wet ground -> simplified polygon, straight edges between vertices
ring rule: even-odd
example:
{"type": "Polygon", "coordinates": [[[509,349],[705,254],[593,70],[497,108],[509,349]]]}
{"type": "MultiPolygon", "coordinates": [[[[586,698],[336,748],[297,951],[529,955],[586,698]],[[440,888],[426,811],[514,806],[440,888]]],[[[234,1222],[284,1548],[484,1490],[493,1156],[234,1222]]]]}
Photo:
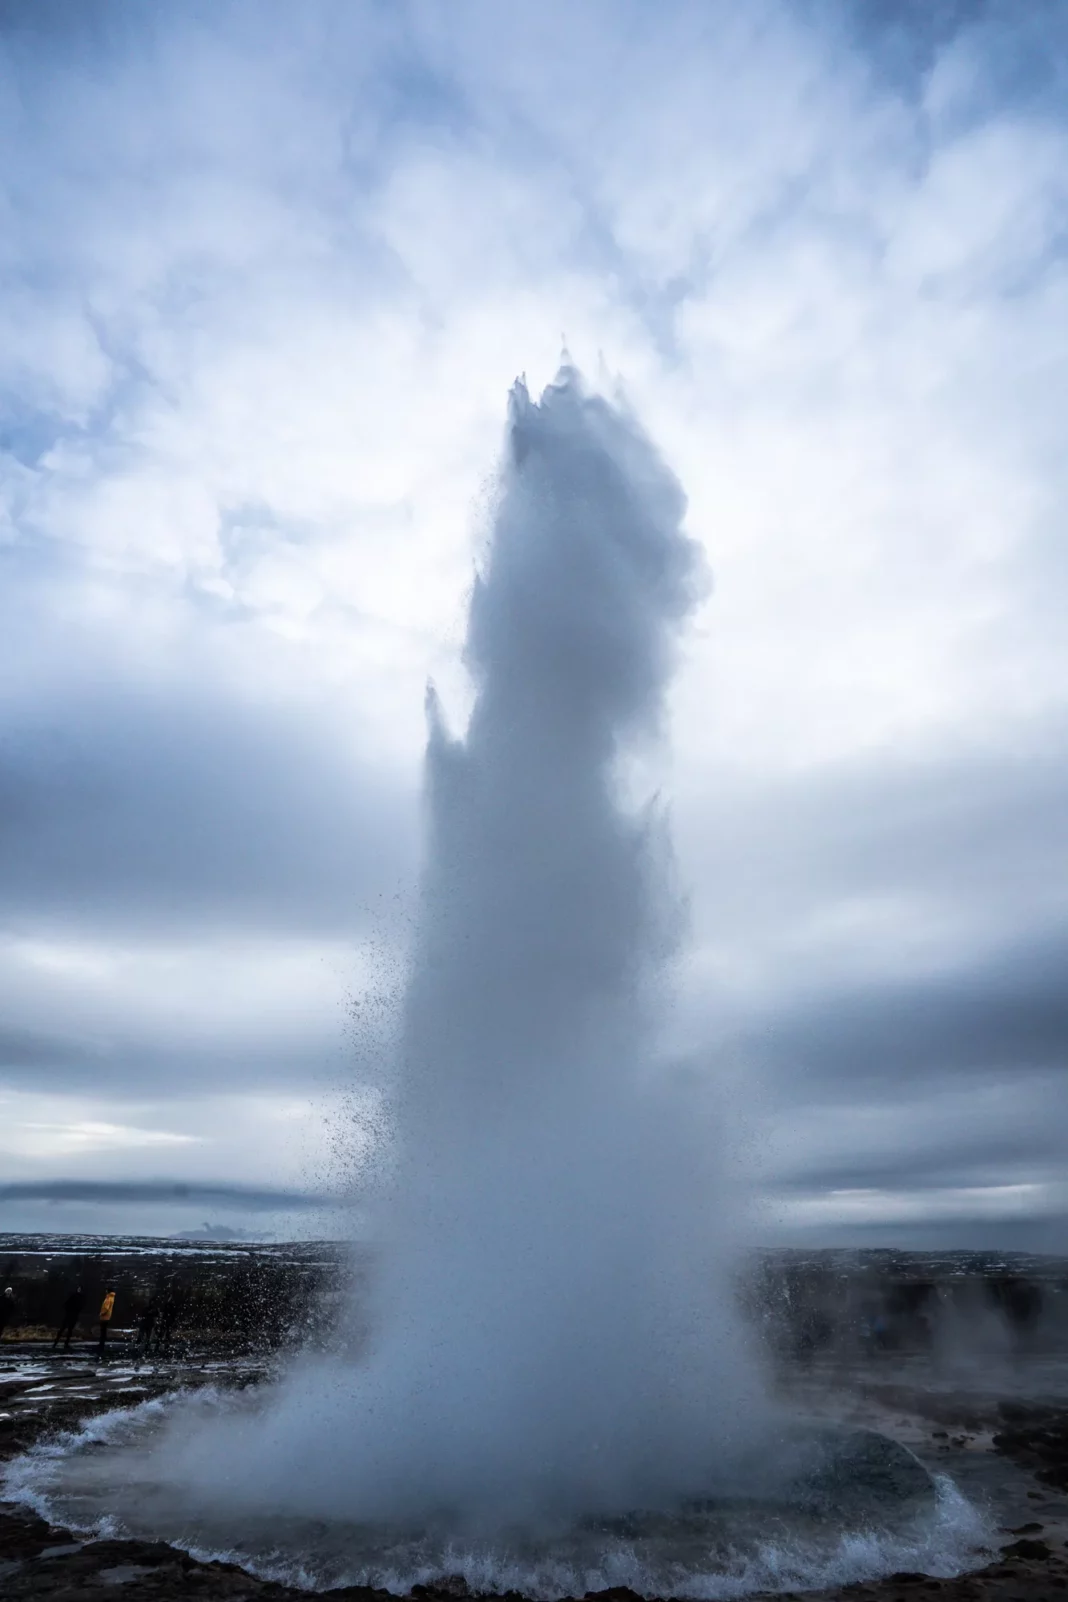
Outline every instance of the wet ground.
{"type": "MultiPolygon", "coordinates": [[[[805,1414],[882,1431],[912,1448],[931,1469],[948,1473],[962,1492],[988,1514],[993,1560],[971,1573],[941,1580],[911,1572],[809,1596],[879,1599],[935,1597],[942,1602],[1036,1602],[1068,1592],[1068,1388],[1061,1364],[1010,1368],[961,1379],[932,1372],[922,1364],[887,1361],[856,1365],[813,1362],[786,1375],[784,1389],[805,1414]]],[[[120,1594],[132,1598],[285,1598],[308,1594],[257,1578],[234,1565],[199,1561],[159,1541],[82,1539],[23,1508],[0,1503],[0,1597],[61,1599],[120,1594]]],[[[0,1457],[10,1459],[53,1433],[75,1427],[87,1418],[185,1387],[254,1385],[269,1370],[263,1359],[133,1360],[118,1349],[101,1364],[89,1346],[53,1355],[45,1343],[5,1341],[0,1349],[0,1457]]],[[[386,1594],[352,1586],[329,1593],[334,1597],[384,1598],[386,1594]]],[[[463,1584],[447,1583],[423,1595],[464,1596],[463,1584]]],[[[601,1594],[624,1602],[626,1592],[601,1594]]]]}

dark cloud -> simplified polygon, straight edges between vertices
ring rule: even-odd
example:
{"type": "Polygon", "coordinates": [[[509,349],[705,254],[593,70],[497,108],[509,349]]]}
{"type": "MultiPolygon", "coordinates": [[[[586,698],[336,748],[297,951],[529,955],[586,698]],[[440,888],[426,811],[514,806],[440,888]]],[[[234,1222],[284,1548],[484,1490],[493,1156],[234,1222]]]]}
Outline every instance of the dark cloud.
{"type": "Polygon", "coordinates": [[[859,1091],[862,1086],[932,1081],[959,1074],[1018,1074],[1031,1069],[1062,1069],[1068,1075],[1068,927],[1009,948],[960,970],[830,989],[805,1004],[768,1019],[754,1050],[785,1085],[793,1083],[797,1094],[811,1094],[816,1085],[839,1084],[859,1091]]]}
{"type": "Polygon", "coordinates": [[[991,10],[989,0],[867,0],[864,4],[847,3],[842,6],[842,13],[857,40],[871,51],[885,73],[899,86],[905,87],[919,80],[928,72],[940,53],[964,30],[981,23],[991,10]]]}
{"type": "Polygon", "coordinates": [[[977,119],[988,112],[992,97],[1002,107],[1014,101],[1034,112],[1037,99],[1054,94],[1066,62],[1064,12],[1057,0],[1038,0],[1023,9],[1013,0],[843,0],[840,10],[850,37],[869,53],[880,75],[900,94],[921,94],[938,62],[954,51],[967,53],[976,78],[973,113],[977,119]]]}
{"type": "MultiPolygon", "coordinates": [[[[933,1138],[926,1131],[918,1130],[907,1148],[897,1143],[859,1158],[842,1152],[833,1161],[806,1159],[800,1171],[776,1174],[777,1189],[814,1194],[828,1191],[880,1188],[892,1191],[925,1191],[1035,1183],[1050,1178],[1059,1179],[1065,1171],[1065,1137],[1068,1132],[1068,1119],[1049,1118],[1037,1129],[1032,1121],[1025,1126],[1002,1130],[993,1124],[977,1135],[969,1129],[954,1136],[953,1130],[940,1123],[933,1138]]],[[[1060,1091],[1057,1086],[1047,1103],[1055,1109],[1060,1091]]]]}
{"type": "MultiPolygon", "coordinates": [[[[1068,884],[1050,870],[1051,863],[1068,860],[1068,731],[1060,719],[1020,728],[1004,743],[905,758],[892,751],[876,751],[857,763],[828,765],[747,789],[726,779],[698,807],[683,803],[679,810],[680,840],[707,891],[697,909],[699,938],[746,938],[763,929],[788,928],[820,911],[888,905],[898,908],[903,943],[948,918],[967,924],[957,933],[965,948],[1031,938],[1036,924],[1051,921],[1063,907],[1068,927],[1068,884]]],[[[786,969],[776,976],[776,987],[788,993],[799,976],[786,969]]],[[[801,957],[801,983],[813,979],[801,957]]]]}
{"type": "Polygon", "coordinates": [[[150,1181],[98,1181],[58,1179],[0,1185],[0,1204],[32,1201],[168,1205],[197,1203],[238,1207],[251,1211],[287,1211],[322,1208],[330,1199],[304,1192],[237,1185],[160,1180],[150,1181]]]}
{"type": "Polygon", "coordinates": [[[0,1026],[0,1070],[13,1079],[21,1073],[36,1077],[42,1069],[66,1067],[91,1055],[79,1042],[32,1031],[0,1026]]]}
{"type": "Polygon", "coordinates": [[[410,869],[415,813],[413,797],[373,764],[322,713],[255,703],[193,683],[140,684],[129,682],[66,684],[60,696],[46,695],[7,709],[0,735],[0,917],[12,924],[29,917],[99,929],[121,922],[128,928],[174,931],[184,928],[253,927],[259,931],[338,933],[359,928],[374,897],[394,893],[410,869]]]}
{"type": "Polygon", "coordinates": [[[327,1012],[318,1026],[298,1021],[286,1032],[256,1031],[254,1022],[239,1041],[209,1040],[175,1026],[169,1033],[162,1024],[155,1033],[129,1026],[117,1005],[112,1023],[116,1038],[103,1041],[73,1033],[69,1040],[49,1039],[27,1031],[4,1031],[14,1047],[0,1059],[5,1085],[23,1092],[150,1096],[176,1102],[225,1087],[230,1090],[295,1088],[309,1092],[343,1079],[351,1073],[352,1046],[341,1001],[335,1014],[327,1012]]]}

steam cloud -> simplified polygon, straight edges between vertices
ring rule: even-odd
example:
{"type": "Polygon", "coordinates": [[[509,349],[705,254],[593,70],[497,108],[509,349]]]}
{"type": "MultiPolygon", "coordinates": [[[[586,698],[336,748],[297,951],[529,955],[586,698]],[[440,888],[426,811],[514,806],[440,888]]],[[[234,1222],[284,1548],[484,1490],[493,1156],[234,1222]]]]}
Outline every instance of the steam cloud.
{"type": "Polygon", "coordinates": [[[704,586],[699,549],[681,530],[684,495],[633,419],[585,389],[567,365],[536,404],[520,382],[511,395],[509,440],[485,567],[472,596],[465,656],[478,692],[465,739],[450,739],[432,692],[427,764],[429,834],[419,927],[398,1035],[397,1148],[382,1208],[383,1252],[370,1353],[362,1363],[306,1359],[281,1385],[265,1415],[234,1427],[197,1461],[241,1499],[319,1514],[376,1518],[447,1517],[467,1526],[528,1522],[663,1503],[707,1486],[759,1410],[759,1388],[740,1348],[724,1278],[725,1228],[713,1139],[678,1080],[656,1064],[664,960],[676,925],[661,824],[623,802],[620,767],[634,738],[657,727],[680,631],[704,586]]]}

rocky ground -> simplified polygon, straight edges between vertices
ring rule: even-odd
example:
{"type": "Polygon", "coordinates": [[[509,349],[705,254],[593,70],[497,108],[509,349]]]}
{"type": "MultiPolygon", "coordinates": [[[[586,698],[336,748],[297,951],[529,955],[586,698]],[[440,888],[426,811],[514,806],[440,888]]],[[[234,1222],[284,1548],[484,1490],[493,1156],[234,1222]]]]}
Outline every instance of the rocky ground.
{"type": "MultiPolygon", "coordinates": [[[[784,1391],[805,1413],[878,1429],[911,1447],[933,1469],[945,1469],[968,1498],[989,1510],[998,1533],[988,1566],[950,1580],[909,1573],[806,1597],[815,1602],[939,1598],[939,1602],[1038,1602],[1068,1592],[1068,1263],[1052,1260],[950,1258],[884,1253],[767,1254],[750,1273],[741,1297],[784,1391]]],[[[0,1463],[88,1417],[187,1386],[256,1384],[293,1345],[333,1339],[341,1260],[336,1247],[192,1249],[153,1241],[0,1239],[1,1280],[15,1289],[21,1319],[0,1344],[0,1463]],[[108,1360],[97,1362],[87,1322],[70,1354],[52,1352],[48,1334],[72,1285],[85,1289],[88,1320],[106,1283],[119,1291],[108,1360]],[[151,1357],[136,1358],[134,1332],[152,1302],[160,1308],[151,1357]]],[[[161,1541],[82,1539],[14,1504],[0,1502],[0,1602],[31,1597],[55,1602],[119,1592],[127,1598],[281,1599],[307,1595],[222,1562],[202,1563],[161,1541]]],[[[424,1598],[467,1596],[461,1581],[422,1591],[424,1598]]],[[[330,1597],[386,1600],[387,1594],[349,1587],[330,1597]]],[[[632,1602],[628,1592],[600,1592],[606,1602],[632,1602]]],[[[345,1301],[345,1329],[352,1343],[352,1302],[345,1301]]]]}
{"type": "MultiPolygon", "coordinates": [[[[904,1572],[881,1581],[807,1596],[885,1602],[938,1596],[939,1602],[1034,1602],[1068,1592],[1068,1402],[998,1398],[988,1393],[923,1386],[897,1373],[827,1373],[809,1369],[796,1376],[796,1388],[812,1409],[835,1394],[840,1406],[845,1384],[851,1400],[845,1416],[867,1421],[906,1441],[933,1466],[945,1466],[965,1492],[984,1499],[1001,1514],[1000,1549],[995,1560],[979,1571],[949,1580],[904,1572]]],[[[37,1598],[57,1602],[120,1590],[126,1598],[293,1599],[306,1594],[259,1579],[232,1564],[199,1562],[165,1543],[133,1540],[85,1540],[11,1504],[0,1504],[0,1597],[37,1598]]],[[[0,1351],[0,1456],[10,1458],[51,1432],[71,1427],[89,1416],[192,1383],[254,1384],[267,1369],[255,1359],[150,1360],[139,1365],[121,1352],[98,1365],[88,1345],[66,1357],[35,1341],[6,1341],[0,1351]]],[[[358,1587],[330,1592],[332,1597],[384,1602],[387,1595],[358,1587]]],[[[424,1590],[425,1597],[466,1595],[462,1584],[424,1590]]],[[[604,1592],[605,1602],[629,1602],[629,1592],[604,1592]]]]}

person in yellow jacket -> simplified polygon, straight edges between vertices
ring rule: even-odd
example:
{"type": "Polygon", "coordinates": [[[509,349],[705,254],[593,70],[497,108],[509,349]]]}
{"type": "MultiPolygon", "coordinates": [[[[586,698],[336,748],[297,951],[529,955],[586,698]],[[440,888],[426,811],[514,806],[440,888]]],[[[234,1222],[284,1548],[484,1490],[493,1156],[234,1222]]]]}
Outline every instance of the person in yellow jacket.
{"type": "Polygon", "coordinates": [[[102,1357],[104,1354],[109,1325],[113,1315],[115,1299],[115,1288],[108,1287],[104,1296],[99,1313],[99,1327],[100,1331],[98,1349],[98,1356],[102,1357]]]}

